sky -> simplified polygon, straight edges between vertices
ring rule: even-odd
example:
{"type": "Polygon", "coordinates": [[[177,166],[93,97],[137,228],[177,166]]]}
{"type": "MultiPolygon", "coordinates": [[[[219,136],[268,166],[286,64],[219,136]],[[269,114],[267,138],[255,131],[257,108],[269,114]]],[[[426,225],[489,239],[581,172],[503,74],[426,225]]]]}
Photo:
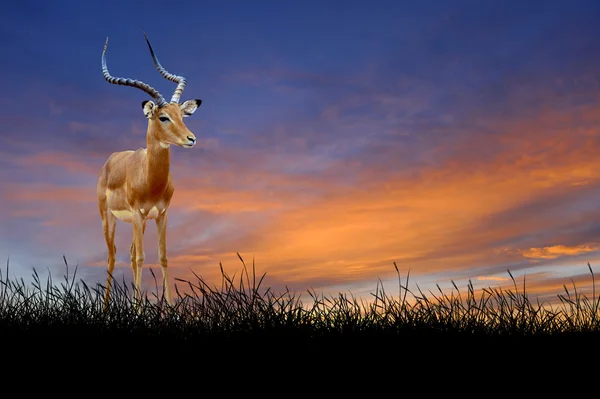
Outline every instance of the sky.
{"type": "MultiPolygon", "coordinates": [[[[171,148],[171,164],[175,193],[169,209],[167,244],[171,277],[194,281],[194,272],[210,283],[220,283],[219,262],[228,273],[240,275],[239,253],[275,290],[345,292],[369,298],[379,280],[394,285],[397,270],[422,289],[464,287],[470,279],[477,287],[505,287],[511,283],[507,269],[520,281],[525,277],[529,293],[551,302],[573,282],[584,291],[590,288],[591,276],[587,265],[600,272],[600,1],[384,1],[178,1],[175,6],[151,0],[143,2],[87,1],[11,1],[0,13],[0,83],[4,93],[0,100],[0,261],[9,263],[9,276],[28,279],[34,271],[51,273],[55,280],[65,274],[63,255],[84,281],[105,283],[107,254],[95,193],[101,167],[111,153],[145,146],[146,122],[140,103],[151,98],[141,90],[106,83],[101,72],[101,52],[108,36],[107,66],[112,75],[143,80],[169,99],[176,86],[157,73],[143,36],[146,32],[163,67],[188,79],[181,100],[203,99],[200,109],[184,121],[200,142],[193,149],[171,148]]],[[[131,224],[117,222],[115,277],[132,281],[128,249],[132,238],[131,224]]],[[[149,222],[145,237],[144,285],[154,287],[150,267],[160,276],[155,223],[149,222]]]]}

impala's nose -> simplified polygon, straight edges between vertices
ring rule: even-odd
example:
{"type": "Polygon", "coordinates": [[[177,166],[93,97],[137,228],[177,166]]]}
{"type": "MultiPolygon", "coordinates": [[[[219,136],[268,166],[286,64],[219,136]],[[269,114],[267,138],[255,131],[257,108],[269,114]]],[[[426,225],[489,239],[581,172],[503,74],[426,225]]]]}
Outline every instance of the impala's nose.
{"type": "Polygon", "coordinates": [[[185,144],[185,146],[190,147],[194,146],[196,144],[196,140],[195,136],[191,135],[188,135],[187,138],[189,142],[185,144]]]}

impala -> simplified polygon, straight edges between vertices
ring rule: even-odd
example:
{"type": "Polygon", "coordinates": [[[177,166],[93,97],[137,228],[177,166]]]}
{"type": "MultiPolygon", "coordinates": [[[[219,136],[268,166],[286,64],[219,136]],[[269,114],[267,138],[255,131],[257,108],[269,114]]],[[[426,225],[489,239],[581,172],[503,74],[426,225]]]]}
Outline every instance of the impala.
{"type": "Polygon", "coordinates": [[[144,34],[155,66],[163,77],[178,84],[169,104],[159,92],[147,84],[140,81],[126,78],[117,78],[110,75],[106,65],[107,37],[102,54],[102,69],[104,77],[109,83],[134,87],[145,92],[153,98],[155,102],[148,100],[142,102],[143,113],[148,120],[146,139],[146,148],[112,153],[102,168],[97,186],[98,205],[102,221],[102,227],[108,251],[108,276],[105,297],[105,310],[109,302],[116,252],[114,241],[116,223],[117,219],[132,224],[133,238],[130,248],[130,258],[137,298],[141,300],[141,284],[142,268],[145,257],[143,240],[147,219],[155,219],[158,236],[158,252],[163,278],[163,291],[168,303],[173,303],[168,281],[168,266],[166,248],[166,233],[168,208],[174,192],[174,187],[170,171],[170,146],[175,145],[185,148],[192,148],[196,143],[196,136],[184,125],[183,118],[192,115],[201,104],[202,100],[196,99],[188,100],[180,104],[179,100],[186,83],[185,77],[171,74],[164,69],[157,59],[146,35],[144,34]]]}

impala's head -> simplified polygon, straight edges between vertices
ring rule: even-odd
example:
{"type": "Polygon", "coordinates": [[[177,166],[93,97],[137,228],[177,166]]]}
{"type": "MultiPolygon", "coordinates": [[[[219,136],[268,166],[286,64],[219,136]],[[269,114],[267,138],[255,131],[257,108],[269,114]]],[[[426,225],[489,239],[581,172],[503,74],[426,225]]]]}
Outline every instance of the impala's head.
{"type": "Polygon", "coordinates": [[[111,77],[107,69],[105,56],[108,43],[107,37],[102,56],[102,66],[104,78],[110,83],[135,87],[149,94],[156,102],[147,100],[142,103],[143,112],[149,121],[149,133],[165,147],[174,144],[186,148],[192,148],[196,142],[196,137],[183,122],[183,118],[192,115],[203,102],[198,99],[188,100],[180,104],[179,100],[185,86],[186,81],[184,77],[171,74],[164,69],[156,57],[148,39],[144,33],[154,64],[163,77],[178,84],[169,104],[158,91],[145,83],[137,80],[111,77]]]}
{"type": "Polygon", "coordinates": [[[153,102],[149,100],[142,102],[142,106],[144,114],[148,118],[151,129],[149,129],[149,134],[153,134],[155,139],[159,141],[164,147],[173,144],[186,148],[190,148],[194,146],[196,142],[196,136],[187,128],[182,118],[190,116],[195,112],[202,102],[200,99],[188,100],[181,104],[175,103],[170,103],[160,107],[153,102]]]}

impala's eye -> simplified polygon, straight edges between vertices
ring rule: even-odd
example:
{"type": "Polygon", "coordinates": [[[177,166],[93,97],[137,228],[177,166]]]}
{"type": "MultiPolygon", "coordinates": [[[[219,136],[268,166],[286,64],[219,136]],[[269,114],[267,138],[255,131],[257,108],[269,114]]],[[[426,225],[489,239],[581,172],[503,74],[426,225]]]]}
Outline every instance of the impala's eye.
{"type": "Polygon", "coordinates": [[[160,116],[159,119],[162,122],[167,122],[171,120],[168,117],[164,116],[160,116]]]}

